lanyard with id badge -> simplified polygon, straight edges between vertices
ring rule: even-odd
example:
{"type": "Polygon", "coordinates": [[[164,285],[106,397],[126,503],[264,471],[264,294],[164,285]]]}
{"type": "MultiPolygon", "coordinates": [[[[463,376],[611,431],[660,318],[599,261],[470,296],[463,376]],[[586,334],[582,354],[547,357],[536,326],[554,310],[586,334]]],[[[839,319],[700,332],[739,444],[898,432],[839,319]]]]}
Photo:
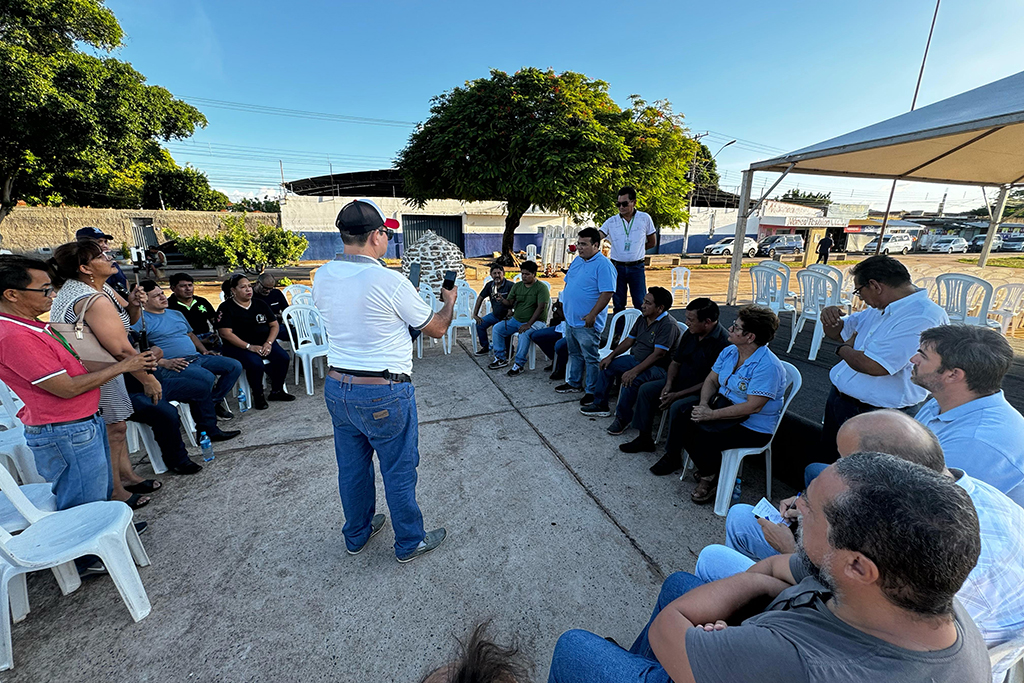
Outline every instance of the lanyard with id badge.
{"type": "Polygon", "coordinates": [[[620,220],[622,221],[625,235],[624,248],[624,252],[630,252],[631,250],[630,232],[632,225],[636,218],[636,214],[634,211],[634,215],[627,224],[620,214],[620,220]]]}

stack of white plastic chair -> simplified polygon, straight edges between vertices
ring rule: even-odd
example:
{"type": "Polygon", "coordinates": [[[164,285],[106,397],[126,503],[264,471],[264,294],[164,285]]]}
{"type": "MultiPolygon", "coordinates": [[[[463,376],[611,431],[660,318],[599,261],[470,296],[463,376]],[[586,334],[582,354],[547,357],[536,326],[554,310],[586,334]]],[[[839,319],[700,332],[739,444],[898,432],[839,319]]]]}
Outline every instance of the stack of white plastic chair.
{"type": "Polygon", "coordinates": [[[805,269],[797,273],[797,277],[801,290],[802,308],[799,315],[794,310],[791,339],[787,352],[791,352],[797,337],[802,330],[805,323],[809,321],[813,322],[813,333],[808,360],[815,360],[824,335],[821,313],[824,308],[835,305],[839,290],[839,284],[832,276],[821,271],[805,269]]]}
{"type": "Polygon", "coordinates": [[[807,269],[823,273],[832,277],[838,283],[838,287],[835,292],[831,305],[852,310],[852,293],[850,297],[845,296],[845,282],[846,274],[838,268],[824,264],[809,265],[807,269]]]}
{"type": "Polygon", "coordinates": [[[784,281],[785,295],[782,300],[791,299],[795,307],[799,294],[795,291],[789,289],[792,280],[791,269],[787,264],[771,259],[759,261],[757,265],[775,269],[783,275],[784,281]]]}
{"type": "MultiPolygon", "coordinates": [[[[796,367],[782,360],[787,378],[783,408],[767,445],[758,447],[729,449],[722,451],[722,462],[719,474],[714,511],[717,516],[726,516],[730,507],[736,479],[744,457],[764,453],[766,458],[766,498],[771,500],[772,472],[772,462],[771,449],[773,440],[791,402],[802,386],[802,377],[796,367]]],[[[684,451],[683,473],[679,479],[683,479],[689,466],[689,455],[684,451]]]]}
{"type": "Polygon", "coordinates": [[[691,295],[689,283],[691,271],[685,267],[674,267],[671,271],[671,279],[670,290],[673,297],[673,306],[680,307],[689,303],[691,295]],[[685,301],[678,297],[682,294],[685,294],[685,301]]]}
{"type": "Polygon", "coordinates": [[[17,414],[23,405],[16,395],[4,383],[0,381],[0,447],[0,454],[13,465],[18,474],[19,479],[24,483],[41,483],[46,480],[36,470],[34,457],[26,442],[24,427],[17,414]]]}
{"type": "Polygon", "coordinates": [[[992,300],[992,306],[988,316],[999,317],[999,321],[989,319],[988,325],[996,329],[1000,329],[1005,336],[1009,336],[1014,320],[1021,312],[1024,307],[1024,284],[1018,283],[1002,284],[995,289],[992,300]]]}
{"type": "MultiPolygon", "coordinates": [[[[538,279],[536,282],[543,285],[548,288],[549,302],[545,317],[541,322],[546,322],[550,319],[552,314],[553,302],[550,298],[550,283],[538,279]]],[[[536,345],[531,343],[531,345],[528,362],[528,366],[530,370],[535,369],[536,363],[536,345]]],[[[513,346],[517,352],[520,336],[517,332],[512,335],[507,353],[511,355],[513,346]]]]}
{"type": "Polygon", "coordinates": [[[312,289],[308,286],[300,284],[292,284],[283,288],[283,293],[290,304],[294,303],[293,299],[296,294],[303,293],[311,293],[312,289]]]}
{"type": "Polygon", "coordinates": [[[0,529],[0,608],[4,613],[0,618],[0,671],[14,667],[10,615],[16,623],[25,618],[29,610],[27,590],[24,575],[31,571],[53,569],[65,593],[75,590],[81,585],[73,560],[88,555],[95,555],[100,558],[134,620],[139,621],[149,614],[151,607],[136,566],[148,566],[150,561],[134,527],[132,511],[126,504],[116,501],[101,501],[84,504],[62,511],[44,511],[35,506],[17,485],[8,471],[0,466],[0,490],[28,524],[18,536],[12,536],[7,529],[0,529]]]}
{"type": "Polygon", "coordinates": [[[300,361],[303,370],[307,395],[313,395],[313,383],[312,370],[313,360],[317,361],[321,380],[326,376],[326,358],[328,351],[328,343],[317,340],[314,329],[323,329],[323,325],[319,312],[314,306],[293,304],[283,311],[284,326],[287,330],[289,339],[295,356],[295,381],[298,385],[300,361]]]}
{"type": "Polygon", "coordinates": [[[608,335],[604,345],[599,350],[599,359],[602,359],[609,355],[613,349],[613,342],[618,323],[622,320],[621,337],[623,338],[630,332],[635,322],[643,313],[638,309],[629,308],[631,309],[625,309],[613,315],[606,325],[608,335]]]}
{"type": "Polygon", "coordinates": [[[535,244],[528,244],[526,250],[526,260],[537,262],[537,248],[535,244]]]}
{"type": "MultiPolygon", "coordinates": [[[[441,309],[442,305],[430,286],[425,283],[421,283],[419,289],[420,296],[431,308],[435,313],[441,309]]],[[[420,334],[416,340],[417,358],[422,359],[423,339],[424,335],[420,334]]],[[[444,339],[442,339],[442,348],[445,354],[449,353],[447,346],[444,339]]],[[[436,339],[430,338],[432,345],[436,343],[436,339]]]]}
{"type": "Polygon", "coordinates": [[[951,322],[971,325],[988,326],[988,315],[993,295],[993,287],[989,282],[974,276],[956,273],[947,273],[936,276],[938,304],[945,309],[951,322]]]}
{"type": "Polygon", "coordinates": [[[475,353],[478,347],[478,341],[476,335],[476,323],[473,317],[473,313],[478,295],[464,280],[458,280],[457,285],[457,297],[453,313],[453,319],[444,339],[450,353],[457,338],[457,329],[464,328],[469,331],[475,353]]]}
{"type": "Polygon", "coordinates": [[[785,303],[785,299],[789,293],[788,286],[788,279],[784,273],[776,268],[760,265],[749,268],[752,283],[753,297],[754,304],[768,307],[778,315],[785,311],[795,311],[795,305],[785,303]]]}

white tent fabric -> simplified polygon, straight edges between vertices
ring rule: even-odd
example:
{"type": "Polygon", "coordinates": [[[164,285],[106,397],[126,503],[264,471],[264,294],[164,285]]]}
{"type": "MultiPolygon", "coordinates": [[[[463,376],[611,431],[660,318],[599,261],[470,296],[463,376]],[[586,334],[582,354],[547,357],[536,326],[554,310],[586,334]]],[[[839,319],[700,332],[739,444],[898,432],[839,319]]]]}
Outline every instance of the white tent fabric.
{"type": "Polygon", "coordinates": [[[825,175],[897,179],[993,186],[1018,183],[1024,180],[1024,71],[1003,79],[916,110],[776,158],[751,164],[750,171],[783,172],[793,163],[792,172],[825,175]]]}

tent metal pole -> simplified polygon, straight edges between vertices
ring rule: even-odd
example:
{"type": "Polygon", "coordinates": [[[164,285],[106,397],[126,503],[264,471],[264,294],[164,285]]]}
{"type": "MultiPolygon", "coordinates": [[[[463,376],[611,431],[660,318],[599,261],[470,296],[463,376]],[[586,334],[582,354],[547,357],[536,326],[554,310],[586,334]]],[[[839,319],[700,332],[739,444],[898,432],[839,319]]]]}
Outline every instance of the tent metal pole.
{"type": "Polygon", "coordinates": [[[1007,201],[1010,185],[1002,185],[1000,189],[995,210],[991,215],[989,230],[979,257],[978,264],[979,267],[985,267],[988,259],[993,241],[1003,217],[1004,212],[1007,201]]]}
{"type": "Polygon", "coordinates": [[[734,242],[727,297],[727,305],[735,305],[738,298],[738,290],[746,228],[747,218],[753,211],[748,209],[752,187],[754,171],[748,169],[742,172],[741,187],[734,242]]]}

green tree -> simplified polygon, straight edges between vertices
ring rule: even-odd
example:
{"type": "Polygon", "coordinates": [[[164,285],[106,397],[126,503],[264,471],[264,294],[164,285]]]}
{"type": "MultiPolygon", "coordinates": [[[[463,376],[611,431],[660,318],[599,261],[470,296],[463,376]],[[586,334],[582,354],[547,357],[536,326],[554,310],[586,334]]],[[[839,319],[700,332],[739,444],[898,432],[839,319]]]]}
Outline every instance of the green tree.
{"type": "Polygon", "coordinates": [[[512,75],[493,69],[489,78],[472,81],[433,98],[430,116],[413,134],[397,160],[411,200],[420,207],[431,199],[451,198],[466,201],[499,200],[505,202],[507,214],[502,244],[503,259],[511,259],[514,235],[524,213],[532,206],[568,213],[576,218],[589,214],[612,215],[616,190],[625,183],[637,187],[639,204],[661,224],[676,224],[685,218],[686,174],[693,144],[666,101],[650,105],[634,95],[631,108],[621,109],[608,95],[608,84],[577,73],[525,68],[512,75]]]}
{"type": "Polygon", "coordinates": [[[207,176],[199,170],[187,166],[183,168],[163,168],[149,172],[145,175],[142,191],[142,207],[156,209],[163,208],[177,210],[217,211],[228,208],[230,203],[226,195],[210,188],[207,176]]]}
{"type": "Polygon", "coordinates": [[[692,164],[694,166],[692,175],[695,188],[699,188],[709,193],[713,193],[719,189],[720,181],[720,176],[717,170],[717,166],[716,161],[708,147],[702,143],[697,143],[696,148],[696,154],[692,164]]]}
{"type": "Polygon", "coordinates": [[[105,177],[115,191],[139,190],[140,171],[132,166],[155,156],[154,141],[185,138],[207,122],[196,108],[176,99],[164,88],[146,85],[145,78],[124,61],[85,53],[79,46],[88,46],[108,53],[120,46],[124,35],[112,12],[99,0],[5,0],[0,6],[0,112],[0,222],[12,210],[18,200],[34,189],[43,203],[63,202],[65,193],[76,190],[76,180],[84,183],[76,191],[97,193],[94,183],[105,177]]]}
{"type": "Polygon", "coordinates": [[[265,195],[262,200],[255,198],[243,198],[228,207],[230,211],[237,212],[249,212],[280,213],[280,200],[272,199],[265,195]]]}
{"type": "Polygon", "coordinates": [[[248,273],[260,273],[268,267],[280,267],[297,261],[308,247],[308,242],[304,237],[275,225],[259,225],[254,232],[245,226],[245,214],[237,215],[226,214],[221,218],[222,226],[214,236],[201,236],[197,234],[186,237],[171,231],[165,231],[165,237],[174,241],[181,254],[197,267],[223,265],[230,269],[240,269],[248,273]]]}
{"type": "Polygon", "coordinates": [[[802,192],[798,189],[791,189],[782,195],[781,201],[815,207],[826,207],[832,204],[831,193],[822,193],[802,192]]]}

